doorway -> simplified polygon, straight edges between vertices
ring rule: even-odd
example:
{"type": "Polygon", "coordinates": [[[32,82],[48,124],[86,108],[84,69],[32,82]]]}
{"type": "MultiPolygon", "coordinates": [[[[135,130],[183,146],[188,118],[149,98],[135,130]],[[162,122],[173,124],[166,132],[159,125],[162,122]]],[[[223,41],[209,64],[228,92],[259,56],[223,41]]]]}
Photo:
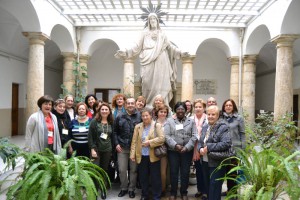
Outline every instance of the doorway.
{"type": "Polygon", "coordinates": [[[12,83],[12,101],[11,118],[11,136],[15,136],[18,135],[18,129],[19,107],[19,84],[12,83]]]}

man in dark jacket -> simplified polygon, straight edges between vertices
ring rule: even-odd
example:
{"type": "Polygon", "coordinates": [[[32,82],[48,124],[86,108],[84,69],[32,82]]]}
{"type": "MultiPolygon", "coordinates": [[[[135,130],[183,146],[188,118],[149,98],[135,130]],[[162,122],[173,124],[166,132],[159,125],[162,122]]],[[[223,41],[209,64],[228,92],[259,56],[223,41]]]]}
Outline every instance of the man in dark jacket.
{"type": "Polygon", "coordinates": [[[114,128],[113,132],[115,145],[116,145],[116,149],[118,156],[119,173],[121,185],[121,190],[117,197],[122,197],[128,192],[130,198],[135,198],[135,194],[134,191],[136,186],[137,172],[137,163],[130,161],[130,148],[133,134],[135,125],[141,122],[141,117],[140,113],[136,110],[135,103],[135,98],[127,98],[125,103],[126,113],[122,113],[118,115],[114,122],[114,128]],[[127,169],[128,171],[128,161],[129,163],[130,173],[129,171],[130,176],[129,185],[128,184],[127,169]]]}

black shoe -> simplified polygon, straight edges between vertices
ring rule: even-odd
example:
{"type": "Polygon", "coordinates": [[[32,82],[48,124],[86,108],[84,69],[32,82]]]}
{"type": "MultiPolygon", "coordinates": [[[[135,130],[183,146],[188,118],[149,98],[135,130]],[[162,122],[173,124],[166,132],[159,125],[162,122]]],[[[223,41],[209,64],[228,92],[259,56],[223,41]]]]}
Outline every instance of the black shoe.
{"type": "Polygon", "coordinates": [[[129,191],[129,197],[131,198],[135,198],[135,192],[133,191],[129,191]]]}
{"type": "Polygon", "coordinates": [[[105,193],[101,193],[101,199],[106,199],[106,194],[105,193]]]}
{"type": "Polygon", "coordinates": [[[198,198],[202,196],[202,192],[197,192],[195,195],[196,198],[198,198]]]}
{"type": "Polygon", "coordinates": [[[121,190],[119,194],[118,193],[118,197],[123,197],[126,193],[127,195],[128,190],[121,190]]]}
{"type": "Polygon", "coordinates": [[[221,192],[221,196],[227,196],[227,192],[221,192]]]}
{"type": "Polygon", "coordinates": [[[207,195],[203,194],[205,195],[202,195],[201,200],[208,200],[208,199],[207,195]]]}

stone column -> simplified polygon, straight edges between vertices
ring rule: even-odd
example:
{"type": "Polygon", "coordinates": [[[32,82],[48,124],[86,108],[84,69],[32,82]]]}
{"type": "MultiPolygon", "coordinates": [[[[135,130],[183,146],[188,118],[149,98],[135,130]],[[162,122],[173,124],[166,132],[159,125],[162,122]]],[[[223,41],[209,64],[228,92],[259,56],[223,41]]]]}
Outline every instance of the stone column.
{"type": "Polygon", "coordinates": [[[84,84],[82,88],[82,92],[83,96],[86,96],[88,92],[88,79],[83,76],[88,76],[87,69],[87,63],[89,59],[89,55],[85,54],[80,54],[79,59],[79,70],[82,75],[81,77],[81,81],[85,83],[84,84]]]}
{"type": "Polygon", "coordinates": [[[248,115],[247,121],[250,123],[254,123],[255,119],[255,89],[256,63],[257,55],[245,55],[244,58],[243,80],[242,89],[242,102],[243,112],[247,115],[248,115]]]}
{"type": "Polygon", "coordinates": [[[238,106],[239,100],[239,57],[235,56],[228,58],[228,60],[231,64],[231,68],[230,83],[230,98],[234,100],[237,106],[238,106]]]}
{"type": "Polygon", "coordinates": [[[276,70],[275,84],[274,115],[274,120],[277,120],[287,113],[293,112],[293,43],[296,39],[300,37],[300,35],[286,34],[282,34],[284,35],[279,35],[272,39],[271,41],[277,44],[276,49],[277,47],[276,70]]]}
{"type": "Polygon", "coordinates": [[[193,75],[193,61],[195,58],[195,56],[189,55],[191,56],[182,57],[182,66],[183,64],[182,71],[182,88],[181,101],[190,100],[192,101],[193,99],[193,80],[194,82],[193,75]]]}
{"type": "Polygon", "coordinates": [[[135,97],[134,96],[134,58],[130,58],[128,59],[123,59],[124,63],[123,87],[123,93],[127,96],[135,97]]]}
{"type": "Polygon", "coordinates": [[[44,49],[45,41],[50,38],[48,38],[48,36],[40,32],[23,32],[23,35],[29,39],[29,52],[27,82],[27,91],[26,114],[26,120],[28,119],[30,115],[37,111],[38,111],[37,101],[40,97],[44,95],[44,49]]]}
{"type": "Polygon", "coordinates": [[[66,88],[68,91],[68,93],[74,95],[74,91],[73,86],[75,83],[74,75],[73,72],[73,68],[74,68],[73,64],[75,61],[75,54],[71,52],[63,52],[62,54],[64,58],[63,73],[63,83],[66,88]]]}

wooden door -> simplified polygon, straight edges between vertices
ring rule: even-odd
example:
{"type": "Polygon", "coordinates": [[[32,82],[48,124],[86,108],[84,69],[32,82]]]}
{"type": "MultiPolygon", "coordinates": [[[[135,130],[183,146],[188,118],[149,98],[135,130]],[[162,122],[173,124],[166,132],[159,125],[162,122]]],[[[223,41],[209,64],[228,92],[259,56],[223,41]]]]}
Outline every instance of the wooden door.
{"type": "Polygon", "coordinates": [[[12,102],[11,119],[11,129],[12,131],[11,136],[19,135],[18,134],[18,120],[19,100],[19,84],[12,83],[12,102]]]}

